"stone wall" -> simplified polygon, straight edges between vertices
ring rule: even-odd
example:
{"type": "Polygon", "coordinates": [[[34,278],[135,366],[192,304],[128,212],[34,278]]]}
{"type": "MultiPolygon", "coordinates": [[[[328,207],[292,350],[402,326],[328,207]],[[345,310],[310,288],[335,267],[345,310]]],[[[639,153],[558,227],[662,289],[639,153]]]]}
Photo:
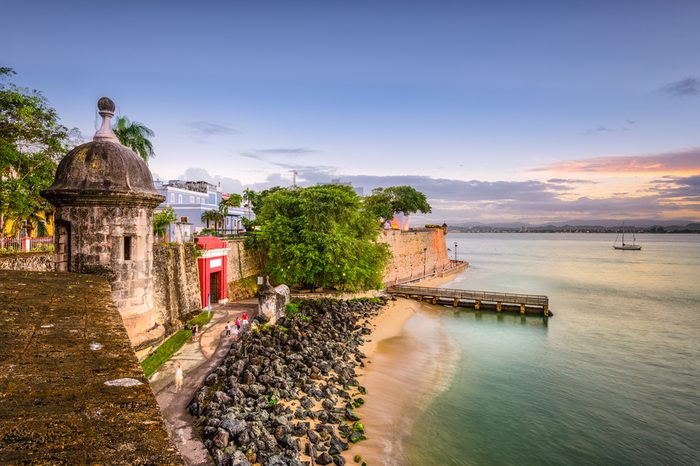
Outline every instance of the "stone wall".
{"type": "Polygon", "coordinates": [[[262,260],[260,256],[246,249],[244,245],[244,240],[231,240],[227,242],[229,250],[227,262],[228,296],[231,301],[253,297],[257,294],[258,288],[256,279],[262,269],[262,260]]]}
{"type": "Polygon", "coordinates": [[[428,229],[424,230],[410,230],[406,231],[392,230],[382,230],[379,240],[389,245],[392,255],[385,272],[384,281],[389,284],[423,276],[424,272],[429,275],[435,271],[439,271],[450,267],[450,261],[448,257],[445,239],[445,232],[441,229],[428,229]]]}
{"type": "Polygon", "coordinates": [[[168,243],[154,245],[153,252],[153,272],[155,280],[154,293],[154,306],[157,322],[165,326],[168,334],[181,327],[182,322],[195,312],[201,310],[200,295],[200,290],[197,265],[196,250],[193,243],[178,244],[168,243]]]}
{"type": "Polygon", "coordinates": [[[113,303],[109,281],[103,276],[50,272],[0,271],[0,300],[3,304],[3,336],[0,347],[0,464],[184,464],[170,438],[154,395],[136,358],[119,312],[113,303]]]}
{"type": "Polygon", "coordinates": [[[54,254],[49,252],[25,252],[27,253],[7,254],[0,254],[0,270],[15,270],[30,271],[47,272],[55,270],[54,261],[54,254]]]}

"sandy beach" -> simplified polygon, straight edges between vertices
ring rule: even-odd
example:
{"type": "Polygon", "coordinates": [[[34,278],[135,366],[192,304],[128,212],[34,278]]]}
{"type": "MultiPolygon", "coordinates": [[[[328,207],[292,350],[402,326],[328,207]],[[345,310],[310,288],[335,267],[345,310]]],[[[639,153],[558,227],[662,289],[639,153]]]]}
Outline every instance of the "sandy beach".
{"type": "MultiPolygon", "coordinates": [[[[367,357],[367,366],[360,370],[358,380],[367,389],[366,402],[358,411],[367,433],[367,439],[351,447],[347,456],[361,455],[368,465],[402,465],[402,440],[411,433],[413,422],[421,411],[448,382],[459,353],[445,337],[440,321],[429,306],[413,300],[398,299],[389,302],[372,322],[373,332],[369,340],[362,348],[367,357]]],[[[433,286],[450,281],[453,276],[435,278],[419,284],[433,286]]]]}

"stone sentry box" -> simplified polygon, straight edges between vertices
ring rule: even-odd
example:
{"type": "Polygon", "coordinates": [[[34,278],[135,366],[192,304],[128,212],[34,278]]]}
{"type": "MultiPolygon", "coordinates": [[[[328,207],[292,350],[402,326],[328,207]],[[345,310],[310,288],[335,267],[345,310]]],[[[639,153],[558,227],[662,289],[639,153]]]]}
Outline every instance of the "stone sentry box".
{"type": "Polygon", "coordinates": [[[63,158],[58,166],[54,183],[41,194],[55,206],[55,258],[57,271],[106,275],[111,285],[113,299],[122,316],[127,331],[134,346],[162,337],[164,328],[156,323],[156,313],[153,308],[153,211],[165,198],[155,190],[150,171],[144,161],[132,150],[120,144],[112,130],[110,120],[114,113],[115,104],[105,96],[98,101],[98,109],[103,121],[93,140],[74,149],[63,158]]]}

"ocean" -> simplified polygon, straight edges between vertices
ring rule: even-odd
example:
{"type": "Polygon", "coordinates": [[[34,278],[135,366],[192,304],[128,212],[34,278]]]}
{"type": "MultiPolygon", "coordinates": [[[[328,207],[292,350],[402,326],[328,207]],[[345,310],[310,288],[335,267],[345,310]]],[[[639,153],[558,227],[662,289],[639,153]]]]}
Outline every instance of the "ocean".
{"type": "Polygon", "coordinates": [[[421,319],[438,319],[440,338],[449,341],[451,365],[450,377],[440,377],[405,433],[398,437],[387,464],[426,465],[599,465],[700,464],[700,235],[637,235],[642,251],[613,251],[614,234],[455,234],[447,234],[447,245],[458,258],[469,261],[471,266],[442,287],[549,295],[552,319],[432,306],[407,321],[408,335],[388,342],[390,351],[401,352],[401,345],[420,337],[421,319]]]}

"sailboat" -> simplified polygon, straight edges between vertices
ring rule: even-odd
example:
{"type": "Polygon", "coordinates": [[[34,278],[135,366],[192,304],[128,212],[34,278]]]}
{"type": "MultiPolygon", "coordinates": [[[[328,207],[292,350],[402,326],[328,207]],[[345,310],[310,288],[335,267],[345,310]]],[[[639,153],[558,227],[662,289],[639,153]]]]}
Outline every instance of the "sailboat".
{"type": "Polygon", "coordinates": [[[624,222],[623,221],[621,234],[622,236],[622,240],[621,245],[618,245],[617,242],[620,236],[620,233],[616,238],[614,245],[613,243],[613,248],[619,250],[641,250],[641,245],[636,245],[636,237],[633,231],[633,236],[633,240],[631,244],[625,242],[624,222]]]}

